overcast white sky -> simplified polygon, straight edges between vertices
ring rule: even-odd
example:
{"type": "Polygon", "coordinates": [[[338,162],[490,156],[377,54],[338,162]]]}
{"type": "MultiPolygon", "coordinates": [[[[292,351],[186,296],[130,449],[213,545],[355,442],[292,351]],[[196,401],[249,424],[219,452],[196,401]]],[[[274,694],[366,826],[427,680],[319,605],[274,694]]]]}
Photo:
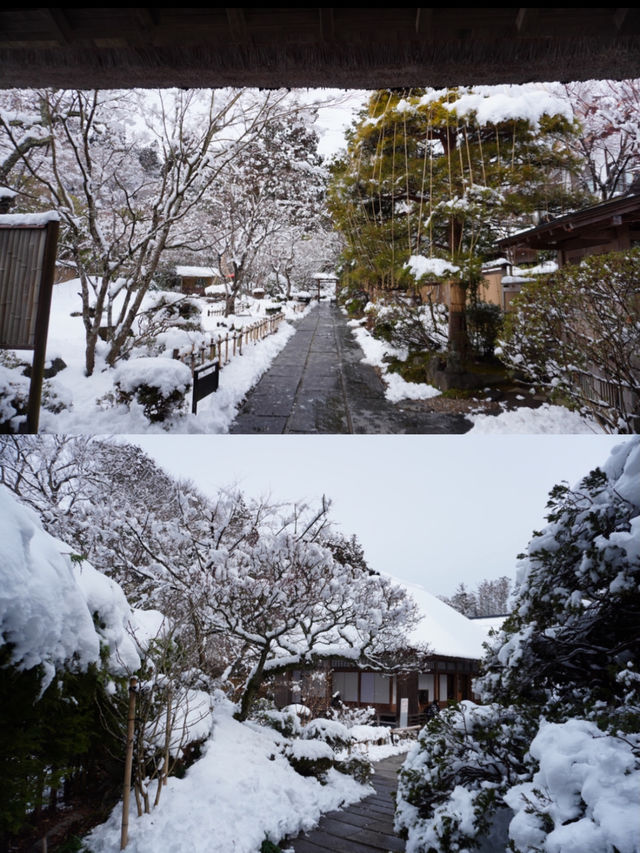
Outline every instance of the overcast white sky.
{"type": "Polygon", "coordinates": [[[482,578],[513,577],[517,554],[525,548],[532,531],[543,526],[548,490],[563,479],[572,485],[607,458],[611,448],[625,440],[619,437],[578,435],[568,436],[517,435],[473,436],[205,436],[129,436],[171,473],[193,480],[205,493],[214,494],[219,488],[235,484],[250,496],[261,497],[271,494],[277,501],[318,500],[324,493],[333,500],[332,516],[346,535],[357,534],[371,567],[422,585],[434,594],[452,594],[460,581],[472,587],[482,578]]]}

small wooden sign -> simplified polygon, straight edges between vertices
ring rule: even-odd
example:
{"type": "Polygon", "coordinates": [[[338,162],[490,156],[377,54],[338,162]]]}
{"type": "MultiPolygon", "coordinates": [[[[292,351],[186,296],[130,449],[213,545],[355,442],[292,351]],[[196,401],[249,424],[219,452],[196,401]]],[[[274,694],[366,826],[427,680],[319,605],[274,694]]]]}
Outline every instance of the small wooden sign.
{"type": "Polygon", "coordinates": [[[59,224],[56,213],[39,215],[0,215],[0,348],[34,350],[26,427],[26,432],[37,434],[43,378],[59,224]]]}
{"type": "Polygon", "coordinates": [[[206,362],[206,363],[194,369],[193,382],[192,413],[197,415],[197,402],[217,390],[219,385],[219,376],[220,366],[218,360],[206,362]]]}

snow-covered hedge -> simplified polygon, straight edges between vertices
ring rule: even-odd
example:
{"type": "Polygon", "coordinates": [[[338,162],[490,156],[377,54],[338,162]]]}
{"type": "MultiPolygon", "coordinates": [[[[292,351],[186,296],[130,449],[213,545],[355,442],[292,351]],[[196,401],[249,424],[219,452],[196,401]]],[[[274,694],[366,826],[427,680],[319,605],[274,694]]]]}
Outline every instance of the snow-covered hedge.
{"type": "Polygon", "coordinates": [[[539,730],[530,746],[530,753],[539,765],[531,780],[508,790],[505,800],[515,813],[509,829],[509,835],[515,850],[521,853],[537,850],[552,851],[556,853],[605,853],[616,850],[620,853],[636,853],[640,848],[640,764],[637,757],[640,747],[640,734],[630,734],[622,737],[605,734],[593,723],[577,719],[570,719],[562,724],[541,722],[539,730]]]}
{"type": "Polygon", "coordinates": [[[579,264],[567,266],[551,276],[526,285],[513,302],[513,311],[507,317],[505,338],[499,350],[502,359],[529,380],[570,401],[577,407],[585,407],[596,413],[612,432],[637,432],[640,402],[639,365],[637,355],[640,350],[640,248],[629,251],[588,257],[579,264]],[[606,379],[615,393],[600,384],[599,378],[606,379]]]}

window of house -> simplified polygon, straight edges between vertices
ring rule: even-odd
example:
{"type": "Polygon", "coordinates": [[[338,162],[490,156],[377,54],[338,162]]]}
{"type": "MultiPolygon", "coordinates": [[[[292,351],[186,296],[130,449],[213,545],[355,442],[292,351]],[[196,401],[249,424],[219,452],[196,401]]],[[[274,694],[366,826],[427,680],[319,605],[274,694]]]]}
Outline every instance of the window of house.
{"type": "Polygon", "coordinates": [[[333,693],[339,692],[340,698],[344,701],[349,701],[358,702],[358,672],[333,672],[333,684],[332,689],[333,693]]]}
{"type": "Polygon", "coordinates": [[[435,696],[434,687],[434,674],[419,674],[418,679],[418,687],[420,691],[425,691],[428,697],[428,701],[433,701],[435,696]]]}
{"type": "Polygon", "coordinates": [[[370,703],[389,704],[389,678],[383,675],[376,673],[361,673],[360,678],[360,701],[370,703]]]}

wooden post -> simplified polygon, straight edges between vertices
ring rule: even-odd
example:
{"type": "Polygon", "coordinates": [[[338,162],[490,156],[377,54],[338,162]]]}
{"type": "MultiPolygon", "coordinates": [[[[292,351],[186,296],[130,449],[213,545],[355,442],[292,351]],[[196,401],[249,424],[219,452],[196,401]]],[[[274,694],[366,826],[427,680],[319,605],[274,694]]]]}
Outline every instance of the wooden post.
{"type": "Polygon", "coordinates": [[[123,805],[121,831],[121,851],[126,848],[128,840],[129,808],[133,755],[135,720],[135,712],[137,685],[138,683],[137,678],[131,676],[129,684],[129,697],[127,733],[125,765],[123,789],[123,805]]]}

